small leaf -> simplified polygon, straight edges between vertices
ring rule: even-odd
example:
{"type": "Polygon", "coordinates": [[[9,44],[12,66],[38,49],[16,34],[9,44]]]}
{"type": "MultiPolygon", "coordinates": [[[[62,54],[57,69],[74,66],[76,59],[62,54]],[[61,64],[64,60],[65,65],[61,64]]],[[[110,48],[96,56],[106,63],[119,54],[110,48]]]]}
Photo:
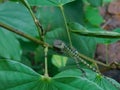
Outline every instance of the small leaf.
{"type": "Polygon", "coordinates": [[[56,67],[60,68],[65,66],[68,59],[68,58],[64,56],[54,55],[53,55],[52,60],[52,62],[56,67]]]}
{"type": "Polygon", "coordinates": [[[96,8],[94,8],[89,6],[86,8],[85,15],[86,18],[89,22],[90,23],[95,26],[100,26],[100,24],[104,22],[104,20],[100,14],[98,9],[96,8]]]}
{"type": "Polygon", "coordinates": [[[69,26],[72,32],[77,34],[80,35],[94,37],[107,38],[120,38],[120,33],[107,31],[101,29],[94,31],[87,30],[86,28],[81,25],[77,23],[72,23],[70,24],[69,25],[69,26]]]}
{"type": "Polygon", "coordinates": [[[97,7],[102,5],[103,0],[87,0],[91,5],[97,7]]]}

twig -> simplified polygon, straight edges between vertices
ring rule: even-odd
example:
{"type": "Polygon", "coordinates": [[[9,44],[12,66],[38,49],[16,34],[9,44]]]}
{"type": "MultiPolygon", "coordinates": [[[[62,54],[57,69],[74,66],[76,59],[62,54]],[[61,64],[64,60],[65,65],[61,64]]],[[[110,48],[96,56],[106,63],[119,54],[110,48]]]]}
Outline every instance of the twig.
{"type": "Polygon", "coordinates": [[[84,55],[79,52],[79,56],[84,59],[90,62],[96,63],[105,67],[109,67],[110,69],[110,66],[98,61],[91,58],[84,55]]]}
{"type": "Polygon", "coordinates": [[[19,30],[15,29],[12,27],[0,22],[0,27],[2,27],[9,31],[10,31],[19,35],[25,38],[30,40],[43,46],[43,47],[48,46],[46,47],[52,48],[52,46],[47,43],[46,43],[35,38],[29,35],[24,33],[19,30]]]}

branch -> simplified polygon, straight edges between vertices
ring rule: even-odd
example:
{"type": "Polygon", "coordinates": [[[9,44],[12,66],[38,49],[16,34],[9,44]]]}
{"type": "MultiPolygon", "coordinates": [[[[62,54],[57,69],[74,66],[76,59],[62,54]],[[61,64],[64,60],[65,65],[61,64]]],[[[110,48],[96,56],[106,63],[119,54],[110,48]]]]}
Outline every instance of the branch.
{"type": "Polygon", "coordinates": [[[110,67],[110,66],[98,61],[91,58],[84,55],[79,52],[79,56],[84,59],[90,62],[96,63],[105,67],[111,68],[110,67]]]}
{"type": "Polygon", "coordinates": [[[0,22],[0,27],[2,27],[9,31],[10,31],[19,35],[25,38],[30,40],[43,46],[43,47],[48,46],[46,47],[52,48],[52,46],[47,43],[46,43],[35,38],[29,35],[24,33],[19,30],[15,29],[12,27],[0,22]]]}

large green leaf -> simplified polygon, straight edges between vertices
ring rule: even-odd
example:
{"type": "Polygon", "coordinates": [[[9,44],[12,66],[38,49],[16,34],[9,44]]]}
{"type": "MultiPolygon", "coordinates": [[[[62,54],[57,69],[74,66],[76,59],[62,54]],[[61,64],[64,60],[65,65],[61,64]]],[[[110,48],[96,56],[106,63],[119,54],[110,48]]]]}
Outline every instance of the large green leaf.
{"type": "Polygon", "coordinates": [[[37,36],[36,27],[30,14],[28,10],[21,4],[17,2],[6,2],[2,4],[0,4],[0,22],[4,23],[13,27],[14,28],[19,30],[23,32],[33,36],[37,36]]]}
{"type": "Polygon", "coordinates": [[[20,62],[16,62],[11,60],[2,60],[1,58],[0,63],[0,90],[26,90],[24,89],[29,90],[33,88],[33,86],[36,86],[36,84],[40,79],[42,77],[31,69],[26,66],[23,66],[25,65],[18,63],[20,62]]]}
{"type": "MultiPolygon", "coordinates": [[[[98,86],[99,84],[99,88],[100,87],[104,90],[119,90],[120,86],[120,84],[114,80],[110,78],[96,74],[95,72],[85,69],[83,70],[86,72],[86,76],[88,77],[85,78],[85,77],[81,79],[85,79],[87,78],[87,80],[91,81],[92,83],[95,82],[98,86]],[[116,87],[111,83],[113,83],[118,87],[116,87]]],[[[79,77],[79,78],[83,75],[81,71],[80,73],[80,70],[76,69],[69,69],[71,70],[66,70],[56,75],[54,78],[58,77],[61,78],[60,80],[62,81],[62,77],[67,77],[65,78],[70,77],[79,77]]],[[[79,80],[77,81],[78,80],[74,81],[73,79],[69,79],[70,81],[63,81],[66,83],[70,83],[71,80],[72,85],[74,85],[74,84],[78,86],[76,87],[80,87],[83,86],[84,88],[84,84],[85,82],[81,80],[83,82],[81,84],[76,82],[79,82],[79,80]]],[[[86,89],[84,90],[89,90],[89,87],[88,89],[86,85],[85,87],[86,89]]],[[[87,84],[88,86],[91,84],[87,84]]],[[[93,87],[92,90],[94,89],[93,87]]]]}
{"type": "Polygon", "coordinates": [[[58,82],[53,80],[49,78],[45,78],[38,74],[28,67],[20,63],[14,61],[8,60],[0,60],[0,90],[32,90],[30,89],[37,90],[60,90],[58,89],[63,90],[69,90],[67,89],[75,90],[79,90],[77,89],[76,89],[73,87],[69,85],[58,82]]]}
{"type": "Polygon", "coordinates": [[[14,34],[13,34],[10,32],[2,28],[0,28],[0,56],[6,58],[13,59],[19,61],[20,61],[21,54],[21,50],[20,45],[18,41],[15,37],[14,34]]]}
{"type": "Polygon", "coordinates": [[[102,90],[100,87],[93,82],[90,81],[82,77],[78,77],[78,76],[72,76],[72,77],[70,76],[71,73],[68,73],[68,72],[64,73],[63,74],[61,73],[61,75],[56,75],[55,77],[51,78],[50,77],[44,77],[44,76],[40,75],[31,69],[32,69],[18,62],[16,62],[11,60],[4,60],[2,59],[0,60],[0,90],[68,90],[69,88],[70,90],[79,90],[82,89],[82,90],[86,90],[87,89],[87,90],[90,90],[90,89],[88,89],[87,85],[90,85],[93,86],[93,90],[102,90]],[[80,84],[80,86],[76,86],[74,83],[76,83],[77,85],[80,84]],[[75,82],[76,80],[80,80],[78,82],[75,82]],[[82,84],[82,82],[86,82],[86,83],[82,84]],[[69,82],[69,83],[65,83],[65,82],[69,82]],[[71,81],[70,83],[69,81],[71,81]],[[86,84],[86,83],[88,83],[86,84]],[[68,78],[69,78],[69,79],[68,78]],[[81,83],[80,83],[81,82],[81,83]],[[84,85],[84,86],[83,86],[84,85]]]}
{"type": "MultiPolygon", "coordinates": [[[[5,60],[1,59],[0,62],[0,90],[32,90],[30,89],[37,90],[68,90],[68,89],[73,90],[105,90],[106,86],[107,87],[110,89],[108,90],[115,90],[117,89],[113,89],[113,87],[109,88],[109,85],[108,87],[107,83],[103,83],[101,87],[101,85],[99,86],[95,83],[84,77],[81,77],[82,73],[81,75],[78,71],[76,73],[76,70],[70,70],[62,72],[58,74],[52,78],[48,77],[43,77],[45,76],[40,75],[34,71],[30,68],[18,62],[10,60],[5,60]],[[91,86],[91,88],[89,87],[87,86],[91,86]],[[103,88],[105,89],[102,89],[103,88]]],[[[100,81],[101,82],[96,82],[98,83],[102,82],[100,81]]]]}
{"type": "Polygon", "coordinates": [[[40,6],[57,6],[66,4],[73,1],[75,0],[41,0],[43,1],[37,0],[28,0],[28,1],[31,5],[40,6]]]}
{"type": "Polygon", "coordinates": [[[67,70],[62,72],[58,74],[54,77],[52,78],[61,82],[62,82],[66,83],[77,88],[81,90],[105,90],[100,87],[95,83],[91,81],[84,77],[83,78],[81,72],[80,74],[78,69],[77,71],[73,69],[74,70],[67,70]],[[76,80],[72,79],[74,78],[78,78],[76,80]],[[91,87],[92,88],[89,87],[90,85],[91,87]]]}

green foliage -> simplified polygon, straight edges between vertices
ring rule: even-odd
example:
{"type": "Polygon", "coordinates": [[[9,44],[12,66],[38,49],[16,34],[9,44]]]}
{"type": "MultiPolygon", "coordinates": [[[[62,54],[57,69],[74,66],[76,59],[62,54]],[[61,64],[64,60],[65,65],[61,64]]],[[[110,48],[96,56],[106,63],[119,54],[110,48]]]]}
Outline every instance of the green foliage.
{"type": "Polygon", "coordinates": [[[0,12],[1,19],[0,17],[0,22],[6,23],[6,24],[11,26],[14,27],[14,28],[19,30],[32,36],[36,36],[38,35],[36,29],[37,29],[29,12],[22,4],[19,4],[15,2],[7,2],[0,5],[1,10],[0,8],[0,10],[1,14],[0,12]],[[15,22],[12,22],[13,21],[15,22]]]}
{"type": "Polygon", "coordinates": [[[101,24],[101,22],[102,24],[104,20],[103,19],[101,15],[100,14],[98,9],[90,6],[89,5],[86,9],[85,16],[89,23],[95,26],[100,26],[101,24]]]}
{"type": "Polygon", "coordinates": [[[17,62],[10,60],[2,60],[1,58],[0,63],[0,77],[1,75],[0,82],[1,80],[0,85],[0,90],[6,90],[4,89],[13,90],[22,90],[20,89],[24,90],[24,89],[28,90],[32,89],[37,90],[67,90],[69,89],[74,90],[80,90],[78,89],[87,90],[85,89],[90,90],[90,88],[85,86],[93,86],[93,90],[102,90],[101,88],[94,83],[84,78],[76,76],[70,76],[71,72],[68,73],[68,72],[61,73],[52,78],[42,76],[35,72],[30,68],[18,62],[17,62]],[[83,83],[81,83],[79,82],[83,81],[83,83]],[[79,83],[79,85],[75,85],[77,84],[79,83]],[[67,83],[68,82],[70,83],[67,83]]]}
{"type": "MultiPolygon", "coordinates": [[[[82,68],[85,72],[87,77],[83,76],[83,72],[78,69],[73,68],[72,65],[76,67],[73,57],[69,57],[61,55],[62,51],[54,49],[53,46],[54,41],[57,39],[63,40],[67,45],[71,45],[77,49],[78,51],[86,56],[93,58],[95,53],[96,45],[97,43],[101,43],[100,38],[103,43],[109,43],[116,42],[119,37],[119,29],[114,30],[114,32],[110,32],[104,31],[99,27],[104,21],[102,17],[100,16],[98,8],[104,2],[101,0],[87,0],[89,5],[85,3],[81,0],[10,0],[0,4],[0,86],[0,90],[70,90],[119,90],[114,86],[120,87],[120,84],[114,80],[98,74],[92,71],[88,68],[89,69],[82,68]],[[42,25],[44,36],[41,35],[42,30],[40,24],[42,25]],[[45,51],[45,47],[48,48],[48,52],[45,51]],[[38,24],[37,20],[41,22],[38,24]],[[110,39],[114,37],[116,39],[110,39]],[[31,11],[33,9],[34,13],[31,11]],[[114,83],[114,85],[110,83],[114,83]],[[70,42],[71,39],[71,44],[70,42]],[[69,67],[71,68],[66,68],[69,67]]],[[[89,62],[92,63],[94,62],[89,62]]],[[[81,62],[80,65],[81,67],[81,62]]]]}
{"type": "Polygon", "coordinates": [[[113,32],[107,31],[104,30],[100,28],[90,29],[89,30],[78,23],[69,23],[69,27],[71,31],[72,32],[76,34],[85,36],[94,37],[98,37],[96,38],[95,38],[97,43],[106,43],[104,44],[109,43],[107,44],[112,43],[118,41],[120,37],[120,33],[119,32],[120,30],[119,29],[115,29],[113,32]]]}
{"type": "Polygon", "coordinates": [[[20,44],[13,33],[10,32],[5,30],[6,29],[1,28],[0,31],[0,56],[4,58],[14,59],[15,60],[20,61],[21,57],[21,53],[22,53],[20,46],[20,44]]]}

